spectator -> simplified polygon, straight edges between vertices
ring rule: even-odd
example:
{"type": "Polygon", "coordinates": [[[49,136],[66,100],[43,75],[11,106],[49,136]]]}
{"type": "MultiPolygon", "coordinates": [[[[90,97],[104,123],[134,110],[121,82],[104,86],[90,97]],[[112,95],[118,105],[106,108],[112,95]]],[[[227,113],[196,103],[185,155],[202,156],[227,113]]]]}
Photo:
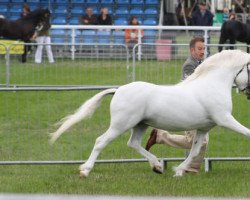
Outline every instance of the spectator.
{"type": "Polygon", "coordinates": [[[229,9],[228,8],[224,8],[223,11],[223,23],[229,20],[229,9]]]}
{"type": "Polygon", "coordinates": [[[213,24],[213,14],[207,9],[206,8],[206,4],[202,2],[203,3],[199,3],[199,9],[193,12],[192,17],[191,22],[192,20],[192,25],[197,26],[212,26],[213,24]]]}
{"type": "Polygon", "coordinates": [[[112,25],[112,19],[110,15],[107,13],[109,13],[108,8],[104,7],[101,9],[101,14],[97,17],[97,21],[98,25],[112,25]]]}
{"type": "Polygon", "coordinates": [[[236,20],[236,13],[230,13],[229,16],[229,20],[236,20]]]}
{"type": "Polygon", "coordinates": [[[47,52],[47,56],[49,61],[49,63],[54,63],[53,53],[52,52],[50,42],[51,44],[51,38],[49,34],[49,30],[51,26],[49,19],[50,21],[49,17],[41,26],[38,26],[42,29],[36,31],[35,35],[36,39],[36,41],[38,44],[37,49],[35,55],[35,63],[40,64],[42,60],[42,55],[43,47],[45,46],[47,52]]]}
{"type": "MultiPolygon", "coordinates": [[[[192,13],[191,24],[194,26],[212,26],[213,24],[213,17],[214,17],[212,13],[207,9],[206,8],[206,3],[202,2],[200,3],[199,4],[198,9],[192,13]]],[[[197,31],[196,33],[195,31],[195,36],[203,36],[204,32],[202,31],[197,31]]],[[[210,44],[210,35],[208,31],[207,43],[210,44]]],[[[207,57],[210,53],[210,49],[211,48],[207,47],[207,57]]]]}
{"type": "MultiPolygon", "coordinates": [[[[180,148],[187,149],[191,149],[192,143],[193,143],[193,139],[197,131],[195,130],[191,131],[187,131],[186,130],[185,135],[179,135],[171,134],[168,132],[163,130],[153,129],[152,131],[149,139],[146,146],[146,150],[150,151],[148,150],[155,144],[164,144],[175,147],[180,148]]],[[[205,51],[204,39],[200,37],[196,37],[190,41],[189,50],[190,48],[190,55],[185,62],[183,66],[182,73],[182,79],[186,79],[188,76],[192,74],[199,64],[203,61],[204,57],[204,49],[205,51]]],[[[187,170],[188,172],[192,172],[196,173],[199,172],[200,167],[203,161],[208,142],[208,134],[206,140],[204,143],[200,151],[198,156],[191,162],[191,164],[187,170]]]]}
{"type": "Polygon", "coordinates": [[[87,7],[85,10],[85,15],[81,16],[79,19],[80,24],[87,25],[96,25],[97,23],[97,19],[96,15],[93,14],[93,10],[92,7],[87,7]]]}
{"type": "MultiPolygon", "coordinates": [[[[126,29],[125,32],[125,40],[126,44],[128,47],[130,52],[131,52],[134,46],[134,45],[138,43],[139,36],[139,32],[141,36],[142,39],[144,35],[144,31],[143,30],[133,29],[126,29]]],[[[135,26],[139,25],[138,19],[134,16],[133,16],[130,18],[129,25],[135,25],[135,26]]]]}
{"type": "Polygon", "coordinates": [[[22,10],[21,17],[23,17],[27,16],[30,12],[31,11],[29,5],[28,4],[24,4],[22,10]]]}

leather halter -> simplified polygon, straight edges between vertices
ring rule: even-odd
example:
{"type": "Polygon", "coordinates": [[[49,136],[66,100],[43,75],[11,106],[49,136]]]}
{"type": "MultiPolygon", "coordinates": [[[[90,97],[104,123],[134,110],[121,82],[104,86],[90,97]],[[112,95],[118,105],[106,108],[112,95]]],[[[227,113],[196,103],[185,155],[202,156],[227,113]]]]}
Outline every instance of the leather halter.
{"type": "Polygon", "coordinates": [[[247,94],[247,99],[250,100],[250,71],[249,67],[250,63],[249,62],[246,66],[242,66],[244,67],[239,71],[235,77],[234,82],[235,82],[238,75],[242,72],[245,67],[247,67],[247,71],[248,79],[247,86],[243,89],[239,91],[242,91],[244,92],[245,91],[246,96],[247,94]]]}

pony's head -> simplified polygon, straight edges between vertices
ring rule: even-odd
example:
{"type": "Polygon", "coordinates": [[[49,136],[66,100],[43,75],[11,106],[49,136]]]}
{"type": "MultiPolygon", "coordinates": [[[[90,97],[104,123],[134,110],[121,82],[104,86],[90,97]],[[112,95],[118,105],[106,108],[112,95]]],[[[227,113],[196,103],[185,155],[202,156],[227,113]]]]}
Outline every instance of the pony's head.
{"type": "Polygon", "coordinates": [[[247,97],[250,101],[250,54],[240,50],[225,50],[221,52],[221,55],[226,55],[228,56],[224,58],[227,59],[228,65],[228,67],[230,67],[234,69],[234,75],[233,73],[234,78],[234,82],[239,89],[240,91],[244,91],[247,96],[247,97]]]}
{"type": "Polygon", "coordinates": [[[246,96],[247,94],[247,99],[250,100],[250,62],[248,63],[244,66],[243,66],[241,70],[239,70],[235,77],[234,81],[236,85],[239,89],[241,91],[245,92],[246,96]]]}
{"type": "Polygon", "coordinates": [[[203,75],[205,75],[210,72],[208,71],[223,69],[221,70],[225,70],[224,72],[225,76],[228,76],[234,78],[234,82],[238,88],[242,91],[245,91],[246,94],[248,99],[250,100],[250,54],[247,53],[240,50],[225,50],[212,56],[206,59],[200,66],[196,68],[195,72],[190,76],[190,80],[192,80],[203,75]],[[232,72],[230,76],[230,71],[232,72]]]}
{"type": "Polygon", "coordinates": [[[46,21],[48,21],[50,18],[51,14],[49,10],[50,9],[48,9],[39,8],[29,13],[25,18],[27,20],[31,19],[35,21],[36,23],[40,23],[46,21]]]}

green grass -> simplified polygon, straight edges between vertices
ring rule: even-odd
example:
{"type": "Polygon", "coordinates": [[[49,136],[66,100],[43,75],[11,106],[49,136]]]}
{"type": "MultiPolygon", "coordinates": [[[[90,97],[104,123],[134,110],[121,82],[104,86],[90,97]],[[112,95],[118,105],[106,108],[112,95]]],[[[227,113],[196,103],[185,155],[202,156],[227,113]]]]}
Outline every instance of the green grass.
{"type": "MultiPolygon", "coordinates": [[[[125,60],[83,60],[77,59],[73,62],[69,59],[60,59],[54,64],[47,64],[47,63],[39,65],[32,62],[25,64],[21,64],[16,60],[11,60],[10,75],[10,84],[13,85],[122,85],[128,83],[128,81],[132,81],[132,75],[133,71],[132,67],[132,63],[129,63],[129,67],[127,70],[127,64],[125,60]]],[[[136,66],[135,76],[136,80],[142,80],[159,84],[172,84],[178,82],[181,78],[181,66],[184,61],[185,60],[180,59],[164,62],[159,62],[155,66],[155,60],[145,60],[136,62],[136,66]]],[[[6,74],[5,76],[6,69],[3,67],[0,70],[0,77],[1,83],[6,82],[6,74]]],[[[2,66],[5,66],[4,62],[0,62],[2,66]]]]}
{"type": "MultiPolygon", "coordinates": [[[[162,176],[152,172],[148,163],[106,164],[97,164],[87,179],[78,179],[78,165],[32,165],[0,166],[0,192],[27,193],[55,193],[78,194],[142,195],[181,196],[234,196],[249,197],[250,166],[248,162],[219,162],[213,163],[213,170],[206,174],[203,168],[199,175],[188,174],[182,178],[173,178],[172,165],[179,165],[180,162],[168,163],[168,168],[162,176]]],[[[111,97],[105,98],[101,107],[94,115],[92,119],[87,120],[76,125],[66,133],[52,147],[48,143],[48,134],[56,129],[53,124],[76,109],[87,99],[94,95],[97,91],[56,91],[44,92],[32,91],[28,92],[0,92],[0,161],[71,160],[86,160],[91,152],[96,138],[107,129],[109,122],[109,105],[111,97]]],[[[75,85],[79,84],[88,85],[109,84],[118,85],[127,83],[127,72],[124,60],[101,60],[102,67],[97,68],[95,61],[77,60],[73,62],[69,60],[60,60],[54,65],[35,65],[31,63],[23,65],[13,59],[11,70],[11,84],[68,84],[75,85]]],[[[249,139],[233,132],[222,128],[216,128],[211,131],[208,151],[206,156],[213,157],[249,157],[249,139]]],[[[176,60],[161,62],[146,60],[136,63],[136,79],[161,84],[172,84],[180,81],[182,60],[176,60]]],[[[133,150],[128,148],[126,144],[130,133],[126,133],[110,144],[100,155],[99,159],[142,158],[133,150]]],[[[238,94],[233,91],[234,115],[241,123],[249,127],[249,103],[244,95],[238,94]]],[[[184,157],[185,151],[168,147],[162,145],[153,147],[152,152],[159,157],[184,157]]],[[[5,69],[1,67],[1,80],[5,79],[5,69]]],[[[143,140],[145,146],[149,130],[143,140]]]]}
{"type": "MultiPolygon", "coordinates": [[[[212,172],[208,173],[201,172],[199,175],[188,174],[181,178],[173,178],[173,172],[169,169],[162,175],[156,174],[150,171],[147,163],[115,164],[96,164],[95,168],[88,178],[82,180],[78,176],[77,165],[31,166],[0,166],[1,174],[1,187],[0,192],[31,193],[43,193],[74,194],[91,194],[124,195],[139,195],[162,196],[198,196],[231,197],[235,196],[240,197],[250,197],[249,186],[250,188],[249,178],[250,166],[246,163],[237,162],[232,164],[228,163],[216,163],[212,172]]],[[[173,165],[171,164],[169,168],[173,165]]]]}

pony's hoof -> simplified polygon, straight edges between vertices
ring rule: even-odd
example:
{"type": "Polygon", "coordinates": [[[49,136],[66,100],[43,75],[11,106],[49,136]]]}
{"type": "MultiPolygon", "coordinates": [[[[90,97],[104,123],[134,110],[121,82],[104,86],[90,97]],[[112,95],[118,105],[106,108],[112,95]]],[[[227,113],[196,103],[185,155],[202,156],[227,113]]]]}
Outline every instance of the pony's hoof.
{"type": "Polygon", "coordinates": [[[174,177],[182,177],[184,175],[185,171],[183,170],[176,170],[174,177]]]}
{"type": "Polygon", "coordinates": [[[79,174],[80,178],[86,178],[87,177],[89,173],[83,170],[79,172],[81,173],[79,174]]]}
{"type": "Polygon", "coordinates": [[[162,166],[154,166],[153,169],[154,172],[159,174],[163,174],[163,170],[162,166]]]}

